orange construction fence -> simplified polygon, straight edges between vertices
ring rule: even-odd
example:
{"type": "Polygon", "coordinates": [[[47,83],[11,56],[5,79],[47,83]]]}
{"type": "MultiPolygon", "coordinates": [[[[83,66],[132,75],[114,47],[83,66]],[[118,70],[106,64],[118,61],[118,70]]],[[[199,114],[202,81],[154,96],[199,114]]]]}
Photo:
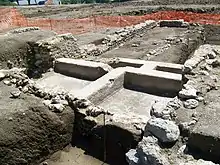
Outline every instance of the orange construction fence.
{"type": "Polygon", "coordinates": [[[71,33],[76,34],[83,33],[103,28],[118,27],[123,27],[132,25],[137,24],[143,22],[147,20],[169,20],[182,19],[188,22],[195,23],[220,25],[220,14],[197,13],[180,11],[161,11],[141,16],[93,16],[85,18],[75,19],[61,19],[39,18],[27,18],[22,15],[17,9],[13,8],[1,8],[0,13],[4,13],[0,17],[0,30],[17,27],[28,27],[35,26],[44,29],[56,31],[58,33],[71,33]]]}

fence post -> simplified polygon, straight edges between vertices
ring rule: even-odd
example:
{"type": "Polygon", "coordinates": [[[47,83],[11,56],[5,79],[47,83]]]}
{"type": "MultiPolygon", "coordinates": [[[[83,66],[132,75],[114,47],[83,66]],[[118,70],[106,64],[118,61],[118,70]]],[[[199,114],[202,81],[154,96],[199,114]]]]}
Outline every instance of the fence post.
{"type": "Polygon", "coordinates": [[[94,21],[95,30],[97,30],[96,27],[96,19],[95,15],[93,15],[94,21]]]}
{"type": "Polygon", "coordinates": [[[50,24],[50,29],[53,30],[52,27],[52,19],[49,19],[50,21],[49,20],[50,24]]]}

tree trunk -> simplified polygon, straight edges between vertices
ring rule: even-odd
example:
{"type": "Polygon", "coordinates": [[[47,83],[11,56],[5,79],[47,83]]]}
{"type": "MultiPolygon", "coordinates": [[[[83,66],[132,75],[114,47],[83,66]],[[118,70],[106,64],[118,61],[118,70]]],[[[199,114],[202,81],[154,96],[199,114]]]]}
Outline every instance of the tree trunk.
{"type": "Polygon", "coordinates": [[[20,4],[19,5],[19,0],[16,0],[17,5],[19,6],[20,4]]]}

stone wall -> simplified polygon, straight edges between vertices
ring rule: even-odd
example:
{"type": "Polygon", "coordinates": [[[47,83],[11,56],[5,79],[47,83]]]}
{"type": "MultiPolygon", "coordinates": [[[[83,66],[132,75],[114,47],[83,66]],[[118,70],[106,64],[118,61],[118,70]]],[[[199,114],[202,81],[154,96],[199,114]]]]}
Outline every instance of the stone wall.
{"type": "Polygon", "coordinates": [[[150,29],[156,26],[158,26],[157,25],[156,21],[150,20],[139,24],[131,26],[128,26],[119,30],[114,33],[110,35],[108,35],[104,38],[103,39],[101,44],[100,45],[90,44],[81,46],[81,49],[84,50],[85,54],[95,56],[99,55],[115,47],[119,46],[125,42],[127,41],[146,30],[150,29]]]}
{"type": "Polygon", "coordinates": [[[157,25],[155,21],[148,21],[132,26],[126,27],[102,39],[102,43],[98,45],[92,44],[85,45],[79,46],[76,40],[73,35],[69,33],[55,36],[32,43],[31,42],[32,50],[29,56],[29,69],[28,73],[30,77],[36,76],[40,76],[40,74],[46,72],[48,69],[53,67],[53,63],[55,59],[63,57],[72,58],[76,59],[79,58],[87,58],[91,56],[97,56],[113,48],[118,46],[124,42],[132,38],[145,30],[155,27],[157,25]]]}
{"type": "Polygon", "coordinates": [[[65,34],[59,35],[42,40],[32,43],[32,55],[29,56],[29,75],[32,76],[37,76],[47,71],[48,69],[53,67],[53,63],[55,59],[62,57],[76,58],[80,58],[81,56],[81,50],[80,50],[75,38],[74,39],[73,35],[68,33],[69,34],[65,34]]]}

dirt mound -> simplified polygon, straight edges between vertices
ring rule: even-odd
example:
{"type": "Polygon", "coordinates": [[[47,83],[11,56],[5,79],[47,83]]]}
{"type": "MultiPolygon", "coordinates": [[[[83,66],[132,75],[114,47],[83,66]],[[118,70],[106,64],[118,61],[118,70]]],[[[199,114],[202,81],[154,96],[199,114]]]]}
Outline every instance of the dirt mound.
{"type": "Polygon", "coordinates": [[[6,34],[0,35],[0,69],[7,68],[7,63],[9,60],[12,64],[13,62],[13,66],[21,67],[25,67],[27,63],[27,59],[26,59],[29,53],[30,47],[29,43],[31,42],[35,42],[42,39],[50,37],[55,35],[55,33],[50,31],[40,30],[31,30],[33,31],[20,32],[16,32],[14,31],[6,34]]]}
{"type": "Polygon", "coordinates": [[[17,90],[13,87],[8,86],[0,82],[0,123],[1,127],[0,132],[1,135],[0,140],[0,165],[13,165],[17,164],[22,165],[33,165],[38,163],[43,160],[49,155],[58,150],[66,146],[71,142],[73,127],[74,117],[74,113],[70,108],[66,108],[64,112],[57,114],[51,111],[45,106],[43,105],[42,100],[29,94],[21,94],[19,98],[11,98],[10,95],[11,92],[17,90]]]}

